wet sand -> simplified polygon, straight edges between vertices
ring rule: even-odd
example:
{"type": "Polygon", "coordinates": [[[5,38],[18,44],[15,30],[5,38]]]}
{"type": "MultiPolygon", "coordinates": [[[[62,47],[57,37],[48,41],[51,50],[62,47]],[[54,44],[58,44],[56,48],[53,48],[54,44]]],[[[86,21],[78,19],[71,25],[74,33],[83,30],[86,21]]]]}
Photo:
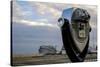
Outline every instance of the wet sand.
{"type": "MultiPolygon", "coordinates": [[[[39,65],[48,64],[52,64],[65,63],[71,63],[71,61],[69,60],[67,55],[47,55],[43,56],[23,56],[19,57],[21,56],[15,57],[13,57],[12,60],[12,65],[15,66],[29,65],[39,65]]],[[[97,54],[88,54],[86,57],[85,62],[90,62],[97,61],[97,54]]]]}

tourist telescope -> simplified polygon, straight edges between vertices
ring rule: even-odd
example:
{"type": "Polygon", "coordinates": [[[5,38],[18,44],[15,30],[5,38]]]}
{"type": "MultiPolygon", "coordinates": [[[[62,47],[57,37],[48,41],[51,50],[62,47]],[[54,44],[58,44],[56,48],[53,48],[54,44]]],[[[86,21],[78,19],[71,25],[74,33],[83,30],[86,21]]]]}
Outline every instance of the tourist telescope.
{"type": "Polygon", "coordinates": [[[77,8],[73,7],[75,8],[70,8],[63,10],[62,15],[58,20],[59,24],[61,28],[63,43],[64,46],[67,54],[69,58],[72,62],[83,62],[88,51],[89,43],[89,35],[91,34],[89,34],[91,30],[90,23],[89,25],[90,16],[88,12],[87,11],[87,10],[79,8],[77,8]]]}

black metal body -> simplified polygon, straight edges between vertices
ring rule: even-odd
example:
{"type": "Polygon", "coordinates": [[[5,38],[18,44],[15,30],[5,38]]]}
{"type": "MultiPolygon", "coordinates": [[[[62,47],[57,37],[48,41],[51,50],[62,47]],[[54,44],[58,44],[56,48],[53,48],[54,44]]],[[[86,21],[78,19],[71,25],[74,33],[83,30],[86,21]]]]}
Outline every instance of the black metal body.
{"type": "Polygon", "coordinates": [[[65,48],[66,52],[68,56],[72,62],[83,62],[87,53],[89,45],[89,33],[91,29],[90,24],[89,26],[89,22],[90,16],[86,10],[78,8],[71,8],[67,10],[64,10],[62,16],[58,21],[61,21],[62,19],[62,24],[61,29],[63,44],[65,48]],[[80,46],[82,47],[79,47],[80,46]]]}

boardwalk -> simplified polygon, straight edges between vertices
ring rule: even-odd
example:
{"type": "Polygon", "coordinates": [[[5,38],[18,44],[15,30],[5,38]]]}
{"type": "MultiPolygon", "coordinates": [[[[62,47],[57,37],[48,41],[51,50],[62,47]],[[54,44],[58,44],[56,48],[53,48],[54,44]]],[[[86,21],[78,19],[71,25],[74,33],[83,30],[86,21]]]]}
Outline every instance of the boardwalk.
{"type": "MultiPolygon", "coordinates": [[[[50,64],[63,63],[68,63],[72,62],[68,59],[67,55],[47,55],[45,56],[37,56],[23,57],[14,57],[12,62],[14,66],[15,64],[17,66],[22,65],[37,65],[46,64],[50,64]]],[[[85,60],[86,62],[95,61],[97,60],[97,58],[96,54],[88,54],[85,60]]]]}

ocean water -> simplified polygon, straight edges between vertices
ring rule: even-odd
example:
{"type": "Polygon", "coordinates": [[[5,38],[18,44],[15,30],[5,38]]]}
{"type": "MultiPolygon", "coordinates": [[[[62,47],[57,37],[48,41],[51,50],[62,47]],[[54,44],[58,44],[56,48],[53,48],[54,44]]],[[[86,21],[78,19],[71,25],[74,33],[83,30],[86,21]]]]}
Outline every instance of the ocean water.
{"type": "MultiPolygon", "coordinates": [[[[13,45],[12,51],[14,55],[28,55],[37,54],[39,53],[38,50],[41,45],[51,45],[53,46],[57,49],[58,53],[61,49],[63,45],[62,40],[60,28],[49,27],[45,26],[30,26],[23,24],[17,23],[13,23],[12,28],[12,47],[13,45]]],[[[92,29],[92,31],[90,35],[91,39],[90,37],[90,47],[92,47],[92,49],[95,49],[97,42],[96,43],[97,39],[97,36],[96,31],[97,31],[96,29],[92,29]]]]}
{"type": "Polygon", "coordinates": [[[24,55],[37,54],[38,52],[39,47],[42,45],[51,45],[55,47],[56,47],[57,50],[60,51],[63,44],[62,45],[62,40],[60,34],[61,36],[60,29],[59,28],[55,28],[43,26],[33,26],[35,27],[24,25],[25,24],[13,23],[12,39],[13,52],[12,50],[13,54],[18,55],[24,55]]]}

